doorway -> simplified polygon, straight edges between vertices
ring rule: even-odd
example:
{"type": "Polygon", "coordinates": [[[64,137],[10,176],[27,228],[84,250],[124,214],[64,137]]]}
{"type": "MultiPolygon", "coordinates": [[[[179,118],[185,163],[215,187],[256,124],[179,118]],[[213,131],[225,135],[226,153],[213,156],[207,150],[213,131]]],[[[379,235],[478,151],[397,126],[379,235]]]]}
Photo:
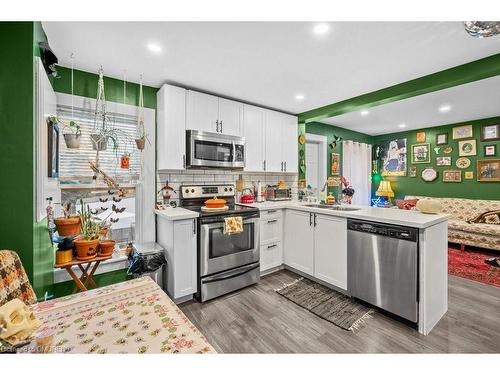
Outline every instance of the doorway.
{"type": "Polygon", "coordinates": [[[327,169],[327,137],[319,135],[306,133],[305,159],[306,163],[306,185],[311,187],[314,195],[319,199],[319,194],[327,179],[326,175],[327,169]]]}

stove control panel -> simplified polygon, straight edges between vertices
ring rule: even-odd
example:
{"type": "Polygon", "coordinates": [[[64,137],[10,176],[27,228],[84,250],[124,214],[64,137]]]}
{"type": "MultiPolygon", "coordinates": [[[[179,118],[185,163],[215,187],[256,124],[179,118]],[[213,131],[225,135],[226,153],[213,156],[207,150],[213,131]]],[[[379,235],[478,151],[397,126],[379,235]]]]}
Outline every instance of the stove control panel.
{"type": "Polygon", "coordinates": [[[180,189],[182,199],[191,198],[213,198],[214,196],[221,197],[233,197],[235,194],[235,189],[234,185],[228,184],[226,185],[213,185],[181,186],[180,189]]]}

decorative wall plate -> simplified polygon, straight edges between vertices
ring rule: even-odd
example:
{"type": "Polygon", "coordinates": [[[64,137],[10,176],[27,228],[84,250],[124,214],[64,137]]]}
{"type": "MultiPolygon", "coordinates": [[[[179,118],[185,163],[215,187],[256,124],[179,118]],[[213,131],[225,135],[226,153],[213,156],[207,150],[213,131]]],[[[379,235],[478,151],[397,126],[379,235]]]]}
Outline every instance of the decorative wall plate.
{"type": "Polygon", "coordinates": [[[471,164],[471,163],[470,159],[463,157],[461,157],[456,160],[456,166],[459,168],[463,169],[468,168],[471,164]]]}
{"type": "Polygon", "coordinates": [[[430,182],[435,180],[436,178],[437,180],[438,172],[433,168],[426,168],[422,171],[421,175],[422,179],[427,182],[430,182]]]}
{"type": "Polygon", "coordinates": [[[298,139],[298,140],[301,145],[305,144],[306,138],[305,140],[305,135],[301,134],[298,139]]]}
{"type": "Polygon", "coordinates": [[[452,152],[453,150],[454,149],[450,146],[446,146],[445,148],[444,146],[443,152],[446,154],[448,154],[452,152]]]}

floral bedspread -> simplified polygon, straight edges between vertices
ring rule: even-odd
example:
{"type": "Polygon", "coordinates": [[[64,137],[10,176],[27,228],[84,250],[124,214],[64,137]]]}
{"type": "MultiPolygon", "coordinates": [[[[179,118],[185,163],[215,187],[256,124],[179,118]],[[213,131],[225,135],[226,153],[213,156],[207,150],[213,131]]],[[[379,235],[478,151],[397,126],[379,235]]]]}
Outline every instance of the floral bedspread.
{"type": "Polygon", "coordinates": [[[144,277],[37,304],[32,306],[33,313],[44,323],[38,332],[52,332],[54,352],[78,353],[214,353],[215,351],[205,338],[174,303],[150,277],[144,277]]]}

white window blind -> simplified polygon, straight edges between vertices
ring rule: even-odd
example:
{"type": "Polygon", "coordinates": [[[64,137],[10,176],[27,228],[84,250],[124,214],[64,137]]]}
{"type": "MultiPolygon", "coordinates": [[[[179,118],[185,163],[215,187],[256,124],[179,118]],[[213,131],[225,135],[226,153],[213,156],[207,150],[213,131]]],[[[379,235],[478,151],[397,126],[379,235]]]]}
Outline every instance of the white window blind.
{"type": "MultiPolygon", "coordinates": [[[[93,173],[89,165],[89,160],[95,160],[96,156],[96,152],[92,147],[92,143],[90,139],[90,135],[93,131],[94,125],[94,109],[78,108],[71,109],[71,107],[62,105],[57,105],[57,117],[66,123],[68,123],[72,120],[79,124],[82,134],[80,138],[80,149],[67,149],[63,135],[64,129],[61,130],[60,139],[60,163],[59,167],[60,177],[91,177],[93,173]]],[[[120,130],[125,133],[126,137],[120,137],[118,150],[113,150],[113,140],[108,140],[107,150],[99,152],[99,166],[106,173],[113,177],[120,177],[135,178],[139,176],[141,159],[140,152],[136,148],[135,141],[137,117],[129,115],[116,113],[108,113],[109,121],[109,126],[120,130]],[[126,152],[130,153],[130,165],[129,169],[120,169],[120,157],[126,152]]]]}

